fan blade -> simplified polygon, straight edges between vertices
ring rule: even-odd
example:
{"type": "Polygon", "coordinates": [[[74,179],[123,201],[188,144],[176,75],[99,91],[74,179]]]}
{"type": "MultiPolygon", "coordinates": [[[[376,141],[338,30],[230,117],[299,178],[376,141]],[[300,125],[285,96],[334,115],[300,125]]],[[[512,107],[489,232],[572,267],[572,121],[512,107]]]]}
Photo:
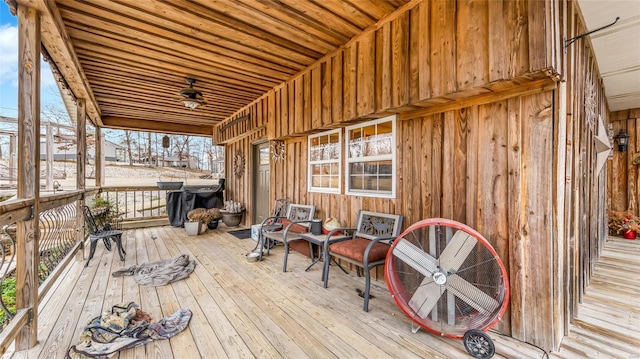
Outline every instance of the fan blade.
{"type": "Polygon", "coordinates": [[[435,305],[442,295],[443,287],[437,284],[429,278],[424,278],[424,279],[411,298],[408,303],[409,307],[415,311],[417,315],[424,319],[428,316],[435,305]]]}
{"type": "Polygon", "coordinates": [[[426,277],[431,277],[433,273],[437,270],[436,259],[429,255],[419,248],[405,239],[402,238],[397,241],[392,253],[394,255],[411,267],[422,274],[426,277]]]}
{"type": "Polygon", "coordinates": [[[489,315],[499,307],[500,303],[496,300],[477,288],[472,284],[457,275],[450,275],[447,279],[446,289],[465,302],[480,312],[489,315]]]}
{"type": "Polygon", "coordinates": [[[471,251],[475,246],[477,242],[475,238],[462,230],[458,230],[453,236],[439,257],[439,263],[441,268],[450,273],[453,272],[455,273],[460,267],[471,251]]]}

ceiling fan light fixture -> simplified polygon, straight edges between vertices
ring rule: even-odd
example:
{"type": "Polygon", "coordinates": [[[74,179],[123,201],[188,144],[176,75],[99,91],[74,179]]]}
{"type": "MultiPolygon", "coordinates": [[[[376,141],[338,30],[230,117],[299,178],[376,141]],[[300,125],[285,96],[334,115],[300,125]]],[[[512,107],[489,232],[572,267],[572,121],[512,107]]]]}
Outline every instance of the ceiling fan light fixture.
{"type": "Polygon", "coordinates": [[[183,103],[185,107],[190,108],[188,109],[193,110],[200,106],[200,102],[194,100],[186,99],[181,102],[183,103]]]}
{"type": "Polygon", "coordinates": [[[193,110],[206,103],[201,92],[193,88],[193,86],[196,80],[192,78],[186,78],[185,80],[189,87],[184,89],[180,90],[180,94],[182,97],[182,102],[184,106],[191,110],[193,110]]]}

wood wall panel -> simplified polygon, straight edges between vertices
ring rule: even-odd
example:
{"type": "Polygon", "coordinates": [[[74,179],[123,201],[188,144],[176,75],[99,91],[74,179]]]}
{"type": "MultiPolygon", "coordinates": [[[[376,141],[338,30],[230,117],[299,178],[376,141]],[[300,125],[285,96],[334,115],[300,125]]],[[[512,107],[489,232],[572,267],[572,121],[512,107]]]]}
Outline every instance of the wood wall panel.
{"type": "MultiPolygon", "coordinates": [[[[343,123],[381,117],[393,112],[404,112],[440,104],[450,103],[455,99],[483,93],[498,91],[546,76],[552,60],[548,46],[556,40],[545,32],[554,13],[549,10],[547,1],[449,1],[440,0],[419,2],[355,37],[343,47],[326,56],[299,74],[268,92],[264,97],[280,92],[288,98],[288,114],[295,116],[295,126],[284,126],[272,124],[268,132],[269,139],[290,138],[336,127],[343,123]],[[516,82],[511,80],[524,77],[516,82]],[[327,71],[331,74],[330,82],[327,71]]],[[[227,143],[243,133],[224,126],[247,111],[240,111],[218,125],[217,142],[227,143]]],[[[283,121],[279,116],[274,121],[283,121]]],[[[258,98],[265,105],[270,104],[258,98]]]]}
{"type": "Polygon", "coordinates": [[[541,94],[531,96],[531,101],[521,107],[522,129],[522,178],[526,180],[522,190],[523,221],[523,240],[525,247],[524,259],[525,283],[524,293],[526,305],[525,320],[526,325],[524,338],[520,338],[547,348],[553,347],[552,339],[545,330],[553,320],[552,273],[545,273],[544,268],[552,268],[552,245],[553,241],[552,224],[553,208],[552,204],[553,162],[553,133],[552,98],[541,94]]]}
{"type": "MultiPolygon", "coordinates": [[[[511,302],[512,311],[508,311],[496,329],[507,334],[513,333],[520,339],[550,346],[549,324],[552,320],[550,287],[551,273],[540,268],[551,268],[550,246],[552,242],[552,199],[553,114],[552,109],[553,91],[538,94],[516,97],[485,105],[476,106],[397,122],[398,166],[396,199],[389,199],[307,192],[307,144],[306,137],[286,141],[287,165],[272,164],[273,182],[285,184],[272,194],[272,199],[285,197],[296,203],[314,204],[319,218],[337,217],[344,225],[353,225],[359,209],[399,213],[405,216],[405,227],[422,219],[432,217],[452,218],[473,226],[490,241],[504,262],[509,272],[518,272],[511,280],[515,292],[511,302]]],[[[375,274],[381,281],[382,271],[375,274]]]]}
{"type": "MultiPolygon", "coordinates": [[[[562,264],[555,269],[565,271],[555,276],[564,278],[563,288],[553,288],[554,293],[565,293],[554,295],[554,301],[557,307],[563,308],[562,316],[568,321],[577,316],[578,305],[590,280],[593,268],[599,257],[602,246],[607,237],[606,223],[607,205],[607,174],[610,178],[621,172],[626,179],[626,165],[616,170],[616,161],[607,165],[601,174],[596,173],[595,164],[596,154],[593,147],[593,138],[596,134],[598,118],[601,117],[606,127],[610,120],[602,82],[589,41],[581,41],[573,44],[566,50],[566,78],[566,97],[559,99],[566,113],[559,113],[559,119],[566,115],[566,176],[562,184],[558,183],[557,191],[562,190],[561,186],[565,188],[564,201],[565,214],[564,226],[559,228],[564,237],[560,247],[562,264]]],[[[573,2],[567,2],[566,12],[566,39],[588,32],[582,20],[582,15],[573,2]]],[[[541,14],[541,9],[531,9],[531,14],[541,14]]],[[[617,199],[610,197],[613,206],[617,199]]],[[[552,25],[549,31],[555,31],[552,25]]],[[[559,335],[556,331],[556,342],[559,335]]]]}
{"type": "Polygon", "coordinates": [[[392,22],[391,31],[391,108],[399,108],[409,103],[409,25],[409,14],[404,12],[396,21],[392,22]]]}
{"type": "MultiPolygon", "coordinates": [[[[489,5],[490,1],[459,1],[451,3],[457,4],[457,17],[455,20],[458,25],[457,28],[455,45],[457,46],[456,53],[461,55],[456,58],[456,78],[457,82],[456,87],[459,89],[476,87],[489,82],[489,52],[481,49],[489,47],[489,26],[487,22],[489,17],[489,5]]],[[[499,25],[492,22],[491,27],[499,25]]]]}
{"type": "Polygon", "coordinates": [[[640,194],[638,190],[640,183],[640,167],[632,162],[634,155],[640,151],[640,108],[635,109],[613,112],[610,117],[614,136],[618,133],[620,129],[623,129],[630,135],[628,149],[625,153],[619,152],[615,143],[614,146],[612,161],[610,161],[607,182],[607,190],[608,196],[611,200],[611,209],[615,211],[620,211],[629,210],[636,216],[640,215],[640,194]]]}
{"type": "MultiPolygon", "coordinates": [[[[262,127],[259,131],[255,131],[249,135],[241,139],[225,145],[225,155],[226,161],[225,172],[226,176],[225,189],[225,201],[230,200],[238,201],[247,208],[241,226],[247,226],[251,225],[251,218],[253,218],[253,210],[251,207],[253,191],[251,185],[253,182],[253,174],[251,156],[252,158],[253,143],[262,139],[266,138],[266,128],[262,127]],[[236,176],[233,169],[233,157],[239,153],[243,153],[246,163],[245,170],[242,176],[236,176]]],[[[282,193],[284,187],[277,182],[272,181],[270,185],[271,193],[282,193]]],[[[274,166],[271,169],[273,172],[274,166]]]]}
{"type": "MultiPolygon", "coordinates": [[[[596,112],[609,122],[601,81],[588,43],[574,44],[566,54],[566,67],[555,58],[562,49],[549,49],[550,43],[585,32],[578,13],[571,5],[549,7],[549,1],[508,1],[424,1],[362,35],[273,91],[287,93],[288,121],[281,111],[276,120],[287,121],[289,126],[280,126],[280,137],[286,140],[286,161],[272,165],[272,199],[285,197],[295,202],[317,205],[318,218],[337,217],[344,224],[354,224],[359,208],[405,214],[405,227],[426,217],[451,217],[478,229],[495,247],[509,271],[512,290],[511,306],[496,330],[549,349],[556,349],[578,305],[605,236],[606,191],[614,204],[639,203],[636,193],[630,202],[627,188],[638,188],[640,173],[628,180],[629,158],[613,160],[605,174],[594,173],[595,155],[592,142],[595,126],[585,117],[585,79],[590,78],[595,87],[596,112]],[[397,195],[395,199],[312,193],[307,193],[307,134],[337,127],[393,112],[401,113],[397,126],[397,195]],[[546,74],[553,65],[568,69],[562,91],[555,91],[546,74]],[[570,18],[566,35],[548,33],[564,27],[552,22],[570,18]],[[373,85],[373,93],[368,91],[363,81],[373,85]],[[368,115],[370,98],[375,109],[368,115]],[[429,106],[421,112],[412,110],[429,106]],[[372,73],[366,66],[376,67],[372,73]]],[[[623,127],[640,133],[637,117],[613,123],[615,129],[623,127]]],[[[223,137],[229,142],[248,142],[248,137],[223,137]]],[[[256,101],[267,107],[268,102],[256,101]]]]}

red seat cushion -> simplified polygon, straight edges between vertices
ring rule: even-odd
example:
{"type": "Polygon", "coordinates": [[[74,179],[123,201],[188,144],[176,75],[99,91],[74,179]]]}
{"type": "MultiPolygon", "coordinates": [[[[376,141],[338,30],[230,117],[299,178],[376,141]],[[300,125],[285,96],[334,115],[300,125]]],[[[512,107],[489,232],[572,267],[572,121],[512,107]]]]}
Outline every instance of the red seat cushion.
{"type": "MultiPolygon", "coordinates": [[[[300,224],[294,224],[289,228],[289,232],[298,233],[305,233],[309,231],[308,227],[305,226],[300,224]]],[[[292,221],[288,219],[283,219],[282,222],[283,226],[283,230],[292,223],[292,221]]]]}
{"type": "MultiPolygon", "coordinates": [[[[363,263],[364,261],[364,254],[366,247],[372,242],[368,239],[357,237],[356,238],[349,240],[331,244],[329,248],[330,252],[363,263]]],[[[368,258],[370,263],[376,261],[385,259],[390,246],[381,242],[375,244],[371,250],[368,258]]]]}

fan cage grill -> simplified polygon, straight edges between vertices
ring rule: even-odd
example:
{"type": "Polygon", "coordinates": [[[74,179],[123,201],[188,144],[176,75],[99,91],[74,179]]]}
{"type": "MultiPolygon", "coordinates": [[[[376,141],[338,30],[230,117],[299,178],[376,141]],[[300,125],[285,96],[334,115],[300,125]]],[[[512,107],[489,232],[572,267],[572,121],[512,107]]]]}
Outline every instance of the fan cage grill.
{"type": "MultiPolygon", "coordinates": [[[[433,282],[433,277],[425,279],[425,275],[391,254],[385,269],[389,288],[400,307],[413,321],[426,329],[439,334],[454,337],[462,337],[469,329],[487,330],[497,323],[504,310],[506,297],[508,294],[506,274],[500,260],[486,240],[478,240],[457,270],[447,271],[447,282],[452,281],[451,276],[457,276],[479,290],[462,290],[463,294],[469,297],[463,299],[446,289],[446,285],[431,286],[440,296],[433,309],[422,316],[417,313],[417,308],[412,308],[408,303],[420,287],[426,287],[433,282]],[[483,303],[479,307],[486,309],[480,311],[469,302],[483,303]]],[[[395,242],[405,239],[432,257],[439,259],[443,251],[456,232],[462,229],[438,225],[430,225],[407,230],[395,242]]],[[[477,239],[481,235],[465,231],[477,239]]]]}

